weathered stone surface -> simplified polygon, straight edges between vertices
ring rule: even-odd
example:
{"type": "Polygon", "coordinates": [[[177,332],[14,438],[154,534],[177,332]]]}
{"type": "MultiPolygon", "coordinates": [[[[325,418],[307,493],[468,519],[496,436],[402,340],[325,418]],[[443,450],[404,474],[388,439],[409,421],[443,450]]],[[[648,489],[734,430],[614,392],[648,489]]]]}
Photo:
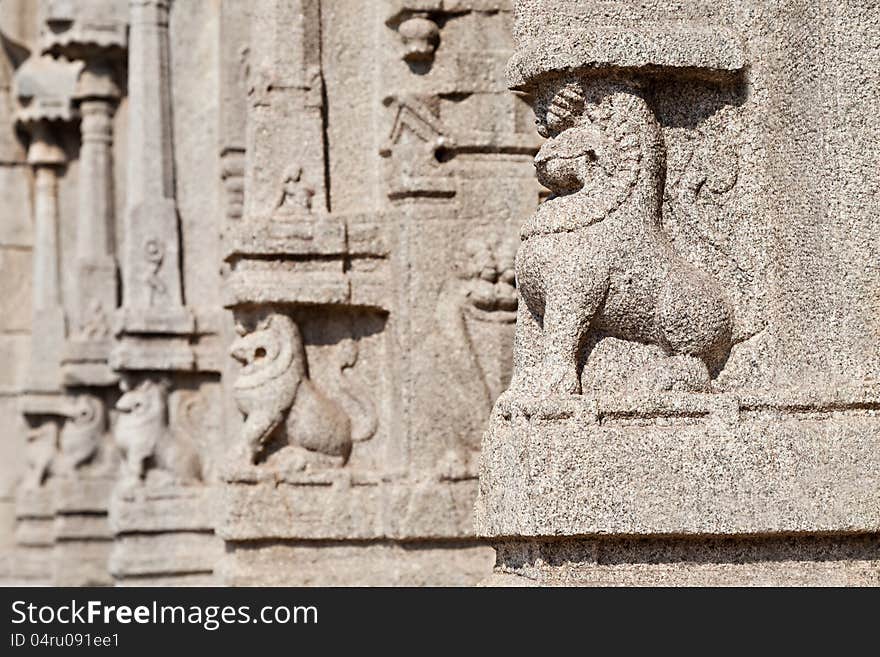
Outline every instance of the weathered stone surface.
{"type": "Polygon", "coordinates": [[[233,544],[235,549],[227,552],[219,563],[219,577],[229,585],[266,586],[471,586],[477,584],[492,567],[492,550],[476,543],[432,543],[428,542],[410,543],[386,542],[357,544],[333,541],[328,542],[273,542],[233,544]]]}
{"type": "Polygon", "coordinates": [[[0,250],[0,268],[4,272],[3,291],[3,298],[0,317],[0,328],[4,333],[25,332],[29,329],[31,310],[31,276],[30,272],[31,262],[30,254],[25,250],[0,250]]]}
{"type": "Polygon", "coordinates": [[[748,411],[740,402],[739,415],[725,415],[730,409],[710,410],[700,419],[700,402],[656,404],[659,399],[645,399],[613,408],[620,399],[609,399],[597,415],[595,402],[570,403],[560,419],[560,404],[525,405],[510,410],[511,419],[493,419],[493,431],[484,443],[484,458],[494,466],[482,476],[482,534],[498,536],[653,535],[712,535],[812,533],[875,533],[880,531],[880,446],[874,410],[842,405],[839,423],[811,417],[813,410],[773,412],[774,399],[762,400],[765,409],[748,411]]]}
{"type": "MultiPolygon", "coordinates": [[[[225,300],[239,324],[229,352],[242,364],[229,370],[232,394],[244,420],[228,427],[234,448],[224,470],[225,487],[218,533],[228,541],[236,584],[247,582],[248,559],[292,559],[291,572],[311,549],[342,553],[350,541],[352,558],[385,565],[393,554],[407,562],[395,541],[414,545],[412,552],[453,562],[454,549],[435,551],[427,541],[470,539],[479,437],[492,402],[508,381],[514,312],[513,269],[514,217],[536,207],[539,192],[531,177],[529,159],[538,141],[521,126],[525,104],[507,95],[500,76],[510,49],[508,5],[418,6],[395,2],[366,18],[343,2],[313,1],[266,3],[252,9],[246,81],[248,103],[230,106],[224,122],[230,153],[244,152],[242,212],[234,194],[223,241],[230,271],[224,282],[225,300]],[[291,15],[301,16],[304,43],[288,49],[278,28],[291,15]],[[376,127],[367,139],[359,121],[376,127]]],[[[437,562],[433,582],[446,581],[452,570],[437,562]]],[[[228,34],[242,40],[241,30],[229,24],[228,34]]],[[[241,83],[230,75],[225,91],[241,83]]],[[[325,581],[366,581],[346,576],[325,581]]]]}
{"type": "MultiPolygon", "coordinates": [[[[804,164],[817,156],[813,146],[799,139],[808,124],[821,132],[835,99],[854,93],[838,80],[877,58],[860,36],[842,37],[858,24],[869,30],[859,9],[819,2],[797,22],[762,3],[749,3],[745,14],[726,3],[631,3],[517,1],[517,50],[508,67],[508,83],[531,101],[544,142],[534,160],[539,181],[553,193],[523,225],[516,265],[519,299],[512,384],[496,403],[483,443],[480,493],[475,513],[478,534],[498,541],[497,584],[877,584],[880,525],[878,487],[877,348],[864,339],[876,333],[877,305],[864,302],[878,279],[863,263],[877,258],[872,245],[844,256],[834,249],[876,232],[875,205],[842,174],[827,176],[804,164]],[[852,228],[839,229],[839,211],[855,194],[864,204],[844,211],[852,228]],[[810,97],[783,103],[793,84],[811,87],[810,97]],[[804,204],[809,188],[821,188],[825,204],[804,204]],[[847,292],[837,287],[843,279],[854,281],[847,292]]],[[[873,144],[867,158],[830,134],[819,150],[846,171],[877,171],[875,130],[866,124],[851,131],[851,140],[873,144]]]]}
{"type": "Polygon", "coordinates": [[[509,380],[515,301],[513,266],[516,217],[534,210],[540,197],[529,163],[540,141],[528,130],[527,105],[506,93],[502,72],[511,51],[511,11],[507,2],[386,3],[366,16],[345,0],[185,3],[162,0],[104,0],[57,3],[40,0],[36,11],[20,2],[4,2],[1,28],[8,47],[0,80],[0,109],[20,138],[2,142],[2,175],[31,185],[4,197],[23,228],[4,225],[12,251],[0,261],[12,272],[13,258],[32,265],[11,300],[14,308],[0,328],[0,345],[38,347],[9,359],[8,391],[22,396],[29,464],[22,474],[27,491],[51,491],[58,558],[69,564],[80,541],[103,541],[110,526],[118,582],[211,578],[211,558],[202,559],[200,573],[157,567],[154,545],[137,537],[222,536],[234,550],[253,541],[362,543],[367,553],[380,541],[384,555],[404,555],[395,542],[427,545],[419,564],[438,557],[432,582],[455,581],[456,547],[434,549],[438,541],[470,542],[479,438],[493,401],[509,380]]]}
{"type": "Polygon", "coordinates": [[[871,3],[623,0],[387,0],[364,8],[351,0],[0,0],[0,204],[0,422],[10,428],[0,470],[0,556],[4,581],[71,584],[548,584],[873,583],[880,515],[878,257],[875,8],[871,3]],[[495,580],[490,579],[491,545],[499,546],[495,580]]]}
{"type": "Polygon", "coordinates": [[[115,580],[120,584],[151,585],[143,578],[162,578],[163,585],[187,585],[194,576],[198,576],[199,586],[217,582],[211,578],[213,569],[223,551],[223,543],[211,533],[181,531],[183,532],[166,532],[150,535],[145,534],[117,535],[109,561],[109,569],[115,580]]]}
{"type": "Polygon", "coordinates": [[[551,585],[556,586],[634,586],[647,584],[661,586],[880,586],[880,565],[877,536],[842,536],[799,537],[659,539],[579,539],[555,543],[547,541],[498,542],[496,572],[489,584],[521,586],[551,585]]]}

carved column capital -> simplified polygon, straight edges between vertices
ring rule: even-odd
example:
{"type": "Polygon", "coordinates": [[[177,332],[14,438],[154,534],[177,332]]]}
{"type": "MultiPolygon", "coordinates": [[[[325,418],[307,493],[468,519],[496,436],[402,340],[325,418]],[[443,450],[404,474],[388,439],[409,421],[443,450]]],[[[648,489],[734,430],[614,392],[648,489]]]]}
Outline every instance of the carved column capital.
{"type": "Polygon", "coordinates": [[[103,100],[110,102],[118,100],[122,96],[115,78],[115,73],[112,67],[103,59],[88,59],[78,77],[74,98],[79,103],[90,100],[103,100]]]}
{"type": "MultiPolygon", "coordinates": [[[[67,157],[54,132],[52,125],[47,121],[33,121],[19,124],[28,134],[30,139],[27,151],[27,161],[35,170],[58,167],[65,165],[67,161],[67,157]]],[[[44,176],[38,176],[38,185],[40,180],[49,180],[44,176]]]]}
{"type": "Polygon", "coordinates": [[[167,28],[170,8],[172,0],[129,0],[130,16],[130,21],[132,26],[139,25],[153,25],[162,28],[167,28]]]}

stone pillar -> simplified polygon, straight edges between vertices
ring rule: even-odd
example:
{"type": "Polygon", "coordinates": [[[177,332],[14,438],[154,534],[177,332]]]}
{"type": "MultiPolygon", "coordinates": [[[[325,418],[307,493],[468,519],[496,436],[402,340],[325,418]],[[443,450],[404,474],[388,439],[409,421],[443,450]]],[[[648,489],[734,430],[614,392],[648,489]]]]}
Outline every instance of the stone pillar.
{"type": "MultiPolygon", "coordinates": [[[[219,430],[216,374],[220,365],[212,341],[219,329],[216,313],[202,298],[186,304],[181,255],[184,221],[179,216],[175,176],[175,142],[169,24],[169,11],[182,7],[167,0],[130,0],[128,67],[128,176],[124,234],[122,307],[118,317],[118,340],[110,358],[111,366],[120,374],[122,393],[116,404],[115,441],[122,455],[122,473],[113,493],[109,517],[115,540],[109,567],[117,584],[205,584],[212,581],[214,561],[223,544],[213,534],[214,521],[209,503],[213,497],[211,452],[219,430]]],[[[198,255],[189,259],[191,273],[198,255]]]]}
{"type": "Polygon", "coordinates": [[[226,220],[234,222],[242,218],[244,210],[244,178],[247,106],[248,69],[251,57],[248,49],[251,5],[233,0],[222,0],[220,11],[220,50],[221,54],[220,69],[220,156],[226,220]]]}
{"type": "Polygon", "coordinates": [[[112,152],[113,132],[113,114],[119,94],[111,69],[90,62],[81,73],[77,91],[81,120],[80,174],[76,256],[79,271],[77,307],[79,311],[75,331],[83,340],[106,339],[110,336],[109,315],[117,306],[117,271],[115,257],[114,197],[112,152]]]}
{"type": "Polygon", "coordinates": [[[58,390],[60,360],[65,334],[65,318],[61,300],[58,192],[58,168],[65,164],[66,158],[47,123],[39,122],[32,126],[28,160],[34,172],[34,240],[35,244],[33,263],[33,313],[34,341],[38,348],[32,349],[32,361],[28,387],[33,390],[49,391],[58,390]]]}
{"type": "MultiPolygon", "coordinates": [[[[761,2],[669,3],[584,2],[578,4],[520,0],[515,28],[518,48],[508,67],[508,83],[531,102],[544,143],[534,161],[539,181],[554,193],[523,225],[517,260],[519,303],[513,381],[496,404],[484,439],[476,520],[478,534],[492,540],[498,553],[493,583],[554,585],[611,584],[879,584],[880,580],[880,444],[877,350],[877,202],[856,180],[877,175],[877,149],[853,149],[851,143],[875,143],[875,122],[848,119],[846,140],[825,116],[854,91],[841,81],[856,78],[878,59],[859,9],[850,7],[795,17],[761,2]],[[804,335],[821,336],[821,348],[804,344],[804,335]]],[[[848,109],[859,115],[878,100],[873,97],[848,109]]]]}
{"type": "Polygon", "coordinates": [[[164,369],[173,361],[173,367],[192,367],[194,358],[183,337],[194,332],[194,318],[184,305],[181,276],[180,235],[175,190],[172,111],[168,28],[169,0],[131,0],[128,72],[129,113],[128,174],[124,237],[123,272],[123,299],[119,330],[123,336],[133,336],[117,347],[113,360],[118,369],[164,369]],[[156,367],[156,358],[167,361],[165,365],[156,367]],[[165,338],[149,340],[148,336],[165,338]]]}
{"type": "Polygon", "coordinates": [[[54,583],[55,565],[54,552],[55,538],[52,469],[57,454],[60,411],[63,401],[60,385],[60,362],[65,336],[65,318],[61,300],[59,270],[58,168],[67,161],[46,123],[39,123],[33,126],[28,158],[34,173],[34,214],[33,333],[31,365],[26,394],[22,400],[22,410],[29,425],[26,441],[28,472],[18,491],[16,508],[17,526],[17,543],[21,549],[21,578],[26,581],[48,584],[54,583]]]}
{"type": "Polygon", "coordinates": [[[26,455],[27,469],[16,493],[16,541],[18,549],[16,557],[21,563],[17,578],[23,582],[49,584],[53,582],[55,532],[53,498],[53,478],[59,446],[59,429],[65,417],[66,408],[61,376],[61,362],[66,332],[66,324],[61,281],[61,262],[59,179],[67,165],[67,152],[63,146],[65,134],[75,119],[72,97],[79,66],[47,57],[34,56],[23,63],[15,73],[14,83],[17,102],[16,123],[27,144],[27,160],[33,172],[33,230],[32,343],[30,364],[19,403],[28,428],[21,438],[26,455]]]}
{"type": "Polygon", "coordinates": [[[55,533],[53,582],[58,585],[105,585],[113,583],[107,568],[113,536],[108,523],[107,510],[118,467],[118,458],[109,433],[109,409],[115,401],[118,376],[108,365],[112,343],[112,317],[119,304],[115,236],[113,139],[115,110],[121,94],[116,82],[125,56],[127,21],[126,4],[120,0],[96,0],[86,3],[47,3],[42,14],[40,45],[44,53],[77,62],[78,74],[72,100],[80,115],[80,142],[75,226],[63,232],[73,237],[64,246],[65,262],[73,262],[73,284],[64,305],[70,323],[62,359],[63,399],[57,409],[61,419],[57,453],[53,462],[51,483],[55,533]]]}
{"type": "Polygon", "coordinates": [[[130,5],[129,99],[131,108],[129,122],[129,161],[127,190],[126,253],[127,268],[125,274],[126,306],[144,308],[159,305],[172,309],[182,305],[182,292],[179,268],[179,247],[174,182],[170,73],[168,34],[169,0],[131,0],[130,5]],[[153,271],[158,262],[159,271],[153,271]]]}

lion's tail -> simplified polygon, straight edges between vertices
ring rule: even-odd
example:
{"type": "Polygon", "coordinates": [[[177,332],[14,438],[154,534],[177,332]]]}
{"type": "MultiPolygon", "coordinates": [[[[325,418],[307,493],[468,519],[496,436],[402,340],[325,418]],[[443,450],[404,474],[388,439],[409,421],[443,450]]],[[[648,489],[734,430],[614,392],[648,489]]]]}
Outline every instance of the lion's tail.
{"type": "Polygon", "coordinates": [[[343,351],[342,355],[341,372],[345,381],[341,391],[344,397],[342,404],[351,422],[351,437],[353,442],[361,442],[369,439],[375,434],[378,427],[378,418],[375,406],[371,399],[365,384],[353,371],[353,367],[358,357],[358,350],[357,343],[352,339],[348,339],[342,346],[343,351]]]}

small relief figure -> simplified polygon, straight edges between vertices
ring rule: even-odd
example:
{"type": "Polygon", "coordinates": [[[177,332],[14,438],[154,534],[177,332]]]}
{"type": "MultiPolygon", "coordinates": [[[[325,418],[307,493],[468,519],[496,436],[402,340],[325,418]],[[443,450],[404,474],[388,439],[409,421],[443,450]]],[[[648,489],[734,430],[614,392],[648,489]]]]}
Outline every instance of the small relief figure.
{"type": "Polygon", "coordinates": [[[554,193],[523,226],[521,247],[517,257],[517,278],[523,302],[518,323],[518,350],[540,359],[537,369],[518,368],[511,389],[529,393],[581,394],[580,373],[586,359],[583,348],[591,331],[659,347],[666,357],[638,376],[637,386],[653,390],[709,391],[712,373],[724,365],[732,346],[733,304],[714,277],[688,263],[675,250],[661,223],[665,170],[665,148],[659,124],[636,81],[592,80],[569,83],[541,95],[535,105],[540,132],[550,137],[534,159],[539,181],[554,193]]]}
{"type": "Polygon", "coordinates": [[[162,267],[165,254],[165,247],[162,241],[154,238],[148,240],[145,245],[144,255],[148,270],[146,281],[150,291],[149,296],[149,304],[154,305],[167,295],[167,286],[159,274],[162,267]]]}
{"type": "Polygon", "coordinates": [[[366,440],[376,432],[377,424],[375,408],[361,390],[353,389],[350,371],[356,360],[357,353],[353,343],[348,344],[341,367],[342,374],[348,384],[343,404],[331,399],[313,383],[309,376],[304,346],[298,326],[286,315],[274,313],[258,322],[254,330],[248,333],[239,326],[240,337],[232,344],[231,355],[244,365],[234,385],[235,398],[240,410],[246,417],[243,429],[241,458],[251,464],[256,463],[270,439],[277,438],[292,449],[292,466],[294,470],[346,465],[354,442],[366,440]]]}
{"type": "Polygon", "coordinates": [[[79,395],[73,400],[60,434],[59,453],[56,461],[60,472],[71,474],[79,467],[97,460],[107,426],[104,405],[100,399],[91,395],[79,395]]]}
{"type": "Polygon", "coordinates": [[[312,200],[315,194],[314,190],[304,184],[302,167],[294,165],[285,170],[280,197],[276,204],[276,211],[280,214],[290,214],[295,215],[310,214],[312,210],[312,200]]]}
{"type": "Polygon", "coordinates": [[[102,303],[98,300],[92,300],[90,303],[77,332],[76,338],[85,341],[96,341],[109,339],[112,334],[109,317],[102,303]]]}
{"type": "Polygon", "coordinates": [[[440,31],[437,23],[431,19],[429,15],[423,14],[415,14],[400,22],[397,29],[404,45],[403,59],[413,67],[413,72],[420,73],[427,72],[427,68],[418,68],[417,66],[429,67],[433,60],[440,41],[440,31]]]}
{"type": "Polygon", "coordinates": [[[41,487],[50,475],[53,463],[57,453],[58,441],[58,426],[53,422],[49,421],[27,431],[26,460],[27,468],[22,480],[22,487],[27,490],[35,490],[41,487]]]}
{"type": "Polygon", "coordinates": [[[173,435],[168,422],[168,382],[146,379],[135,387],[123,384],[124,393],[116,404],[116,409],[119,413],[115,429],[115,441],[123,456],[122,477],[129,485],[143,482],[149,473],[155,472],[156,483],[186,484],[201,481],[202,477],[199,455],[187,437],[173,435]]]}
{"type": "Polygon", "coordinates": [[[481,438],[495,400],[509,384],[512,367],[513,341],[517,308],[514,266],[516,240],[509,240],[496,244],[489,240],[471,239],[465,245],[465,261],[458,274],[444,285],[438,297],[434,315],[436,330],[427,341],[423,352],[430,366],[417,389],[418,407],[432,433],[447,449],[439,466],[441,476],[454,479],[471,477],[475,473],[481,438]]]}

